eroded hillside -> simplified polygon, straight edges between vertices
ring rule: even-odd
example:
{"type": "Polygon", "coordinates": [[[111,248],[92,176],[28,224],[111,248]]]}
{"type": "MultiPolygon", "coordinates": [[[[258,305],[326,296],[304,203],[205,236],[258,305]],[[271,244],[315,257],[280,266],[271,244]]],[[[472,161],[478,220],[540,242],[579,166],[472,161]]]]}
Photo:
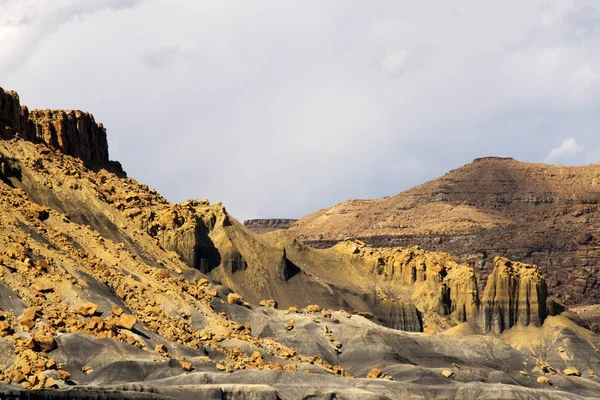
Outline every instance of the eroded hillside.
{"type": "MultiPolygon", "coordinates": [[[[594,397],[600,390],[600,341],[580,320],[547,297],[545,278],[537,266],[496,258],[484,292],[479,290],[476,271],[443,253],[428,252],[420,248],[376,248],[359,241],[344,241],[327,250],[312,249],[282,231],[257,236],[229,215],[222,204],[194,200],[172,205],[155,191],[128,177],[104,156],[104,142],[85,138],[94,129],[91,116],[66,128],[50,128],[42,122],[41,132],[65,132],[62,143],[45,134],[22,134],[23,118],[36,125],[35,112],[16,111],[15,93],[1,91],[0,114],[3,139],[0,143],[0,345],[4,351],[0,361],[0,391],[7,393],[37,388],[36,396],[50,398],[192,398],[353,398],[378,399],[420,397],[571,398],[594,397]],[[91,144],[87,152],[63,145],[74,140],[91,144]],[[102,162],[93,161],[91,154],[102,155],[102,162]]],[[[84,113],[47,111],[44,116],[68,115],[89,115],[84,113]]]]}

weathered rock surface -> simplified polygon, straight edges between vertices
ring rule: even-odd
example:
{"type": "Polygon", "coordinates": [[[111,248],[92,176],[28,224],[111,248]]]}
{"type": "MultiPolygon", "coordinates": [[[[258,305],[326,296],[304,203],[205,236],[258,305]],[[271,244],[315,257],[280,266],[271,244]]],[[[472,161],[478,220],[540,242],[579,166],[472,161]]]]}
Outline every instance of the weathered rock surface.
{"type": "Polygon", "coordinates": [[[290,228],[297,220],[295,219],[254,219],[250,220],[244,220],[244,226],[250,230],[254,232],[259,234],[271,232],[277,230],[290,228]]]}
{"type": "Polygon", "coordinates": [[[519,323],[526,325],[532,324],[539,327],[548,315],[547,304],[547,289],[545,281],[537,266],[514,262],[501,257],[496,257],[494,269],[488,278],[484,294],[482,298],[482,327],[485,332],[492,331],[500,333],[519,323]]]}
{"type": "Polygon", "coordinates": [[[394,196],[373,200],[351,200],[301,218],[289,231],[315,247],[328,247],[346,238],[356,238],[377,246],[395,246],[410,247],[416,244],[427,250],[445,252],[456,256],[459,262],[467,263],[475,268],[481,290],[494,266],[494,257],[499,256],[540,266],[547,280],[549,294],[566,305],[600,303],[600,213],[597,206],[600,201],[600,164],[572,167],[520,162],[512,159],[488,157],[476,160],[443,176],[394,196]]]}
{"type": "Polygon", "coordinates": [[[0,136],[5,139],[17,136],[30,141],[44,143],[50,147],[82,160],[87,167],[108,167],[119,173],[123,173],[120,164],[109,160],[108,145],[106,131],[102,124],[96,123],[93,116],[89,113],[77,110],[28,110],[26,106],[21,106],[18,94],[12,91],[6,91],[0,88],[0,136]]]}
{"type": "MultiPolygon", "coordinates": [[[[231,398],[282,399],[327,398],[401,399],[410,397],[555,399],[594,397],[599,391],[600,340],[569,313],[552,312],[537,326],[534,303],[544,301],[542,292],[535,298],[531,290],[544,284],[542,275],[533,267],[502,261],[496,267],[493,295],[483,297],[495,315],[502,315],[500,307],[512,307],[518,317],[514,326],[496,335],[484,336],[477,325],[482,310],[475,271],[446,254],[428,252],[419,248],[376,248],[357,241],[345,241],[329,250],[315,250],[279,231],[257,236],[230,216],[222,205],[197,200],[172,205],[149,187],[105,170],[84,168],[82,161],[34,141],[0,140],[0,157],[5,165],[0,176],[0,382],[0,393],[5,397],[66,398],[231,398]],[[580,377],[557,372],[570,368],[582,372],[580,377]],[[552,385],[538,383],[537,377],[552,376],[552,385]],[[445,369],[453,373],[449,380],[441,374],[445,369]],[[522,299],[530,304],[523,315],[522,299]],[[510,272],[511,279],[499,279],[510,272]]],[[[7,122],[12,112],[2,113],[7,122]]]]}

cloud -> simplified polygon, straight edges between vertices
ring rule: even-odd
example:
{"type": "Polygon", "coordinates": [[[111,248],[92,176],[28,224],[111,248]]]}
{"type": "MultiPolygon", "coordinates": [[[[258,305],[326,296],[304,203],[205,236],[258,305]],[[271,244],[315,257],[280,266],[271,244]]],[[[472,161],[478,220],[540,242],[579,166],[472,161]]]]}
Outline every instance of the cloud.
{"type": "MultiPolygon", "coordinates": [[[[545,0],[490,2],[463,0],[432,7],[424,2],[388,0],[349,7],[345,0],[323,2],[263,0],[252,1],[162,0],[121,2],[102,0],[0,1],[0,86],[20,92],[22,102],[33,108],[76,108],[91,111],[108,129],[111,158],[121,161],[130,176],[155,188],[173,202],[198,197],[223,202],[236,218],[297,217],[351,198],[367,198],[395,194],[487,154],[509,156],[538,163],[549,155],[542,143],[557,143],[568,137],[581,145],[595,143],[600,103],[600,28],[600,1],[586,0],[556,3],[545,0]]],[[[586,152],[560,158],[561,162],[583,162],[591,153],[586,152]]]]}
{"type": "Polygon", "coordinates": [[[552,163],[566,159],[574,156],[584,151],[586,149],[577,143],[575,139],[570,138],[561,142],[559,146],[551,150],[546,157],[544,161],[546,163],[552,163]]]}
{"type": "Polygon", "coordinates": [[[407,51],[398,51],[384,56],[381,60],[381,65],[382,69],[387,75],[391,76],[395,76],[399,74],[405,66],[407,61],[407,51]]]}
{"type": "Polygon", "coordinates": [[[116,11],[134,7],[146,0],[55,0],[51,2],[42,2],[35,0],[7,1],[0,1],[0,57],[3,61],[0,65],[0,72],[6,73],[17,68],[34,53],[37,47],[63,25],[74,19],[92,15],[103,10],[111,10],[116,11]]]}
{"type": "Polygon", "coordinates": [[[177,60],[181,54],[179,47],[175,46],[160,46],[160,47],[149,50],[140,55],[140,59],[142,63],[150,67],[155,68],[163,68],[171,64],[177,60]]]}

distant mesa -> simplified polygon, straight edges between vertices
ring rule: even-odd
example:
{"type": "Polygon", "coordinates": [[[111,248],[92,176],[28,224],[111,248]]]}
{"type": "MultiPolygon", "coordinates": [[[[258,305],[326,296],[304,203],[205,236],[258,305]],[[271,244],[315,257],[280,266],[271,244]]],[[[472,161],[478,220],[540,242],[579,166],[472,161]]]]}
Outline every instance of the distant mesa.
{"type": "Polygon", "coordinates": [[[282,229],[288,229],[293,226],[297,219],[253,219],[249,220],[245,220],[244,224],[247,228],[256,233],[266,233],[282,229]]]}

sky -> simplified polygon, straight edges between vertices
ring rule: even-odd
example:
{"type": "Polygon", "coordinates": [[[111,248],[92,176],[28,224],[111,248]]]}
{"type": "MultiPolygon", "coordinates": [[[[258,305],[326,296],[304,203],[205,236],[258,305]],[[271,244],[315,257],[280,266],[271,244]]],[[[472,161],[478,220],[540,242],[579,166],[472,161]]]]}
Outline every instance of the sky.
{"type": "Polygon", "coordinates": [[[107,128],[111,159],[120,161],[130,177],[152,186],[174,203],[193,198],[221,201],[238,220],[254,218],[296,218],[349,199],[391,196],[484,156],[509,156],[524,161],[578,166],[600,161],[600,4],[597,0],[457,1],[239,0],[0,0],[0,87],[16,90],[28,108],[60,108],[88,110],[107,128]]]}

